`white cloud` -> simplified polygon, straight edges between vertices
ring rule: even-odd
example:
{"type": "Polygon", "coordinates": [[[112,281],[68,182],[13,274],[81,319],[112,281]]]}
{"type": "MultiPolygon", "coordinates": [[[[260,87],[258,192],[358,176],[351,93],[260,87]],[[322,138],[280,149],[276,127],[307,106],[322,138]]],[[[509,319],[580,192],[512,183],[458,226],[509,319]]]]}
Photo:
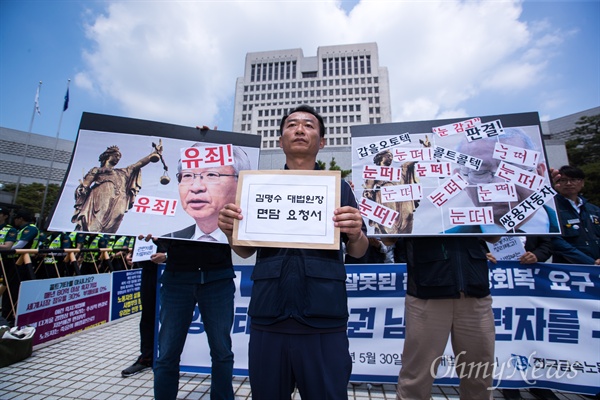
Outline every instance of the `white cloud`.
{"type": "Polygon", "coordinates": [[[301,48],[306,56],[314,56],[318,46],[368,42],[378,42],[381,65],[389,68],[393,121],[469,116],[474,111],[467,106],[483,91],[505,91],[534,85],[547,67],[546,53],[561,43],[560,37],[549,32],[551,27],[538,23],[534,30],[520,19],[521,5],[519,1],[484,2],[470,1],[395,1],[361,0],[348,15],[341,9],[340,0],[321,1],[211,1],[189,2],[126,2],[110,3],[104,15],[98,16],[88,28],[87,35],[94,45],[84,53],[87,69],[76,78],[76,84],[118,102],[126,115],[188,125],[204,124],[213,125],[221,119],[230,122],[236,78],[242,76],[246,52],[301,48]]]}

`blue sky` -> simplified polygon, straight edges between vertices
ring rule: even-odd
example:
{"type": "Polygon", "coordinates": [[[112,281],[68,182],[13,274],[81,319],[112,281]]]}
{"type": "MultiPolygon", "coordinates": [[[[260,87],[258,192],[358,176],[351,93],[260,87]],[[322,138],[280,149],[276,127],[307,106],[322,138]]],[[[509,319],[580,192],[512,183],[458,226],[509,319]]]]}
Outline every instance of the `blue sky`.
{"type": "Polygon", "coordinates": [[[0,0],[0,126],[27,131],[30,125],[38,81],[42,81],[39,103],[42,115],[35,115],[32,132],[49,136],[57,135],[68,78],[71,82],[69,108],[63,115],[59,137],[74,140],[82,112],[109,114],[192,126],[202,124],[232,130],[235,78],[242,76],[246,52],[301,48],[306,56],[314,56],[319,46],[377,41],[381,63],[389,71],[393,122],[536,111],[542,119],[553,119],[600,105],[600,1],[394,1],[390,0],[350,1],[137,1],[133,2],[0,0]]]}

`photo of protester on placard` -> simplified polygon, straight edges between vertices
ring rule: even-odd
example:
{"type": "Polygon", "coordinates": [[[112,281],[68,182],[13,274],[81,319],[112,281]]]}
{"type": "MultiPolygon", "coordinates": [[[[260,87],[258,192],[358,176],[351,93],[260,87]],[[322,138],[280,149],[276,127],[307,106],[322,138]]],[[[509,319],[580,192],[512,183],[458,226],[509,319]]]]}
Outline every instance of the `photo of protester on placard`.
{"type": "Polygon", "coordinates": [[[352,181],[370,234],[378,236],[473,234],[491,235],[506,234],[560,234],[553,197],[555,193],[550,183],[537,113],[527,113],[487,117],[479,117],[457,120],[412,122],[352,127],[353,166],[352,181]]]}

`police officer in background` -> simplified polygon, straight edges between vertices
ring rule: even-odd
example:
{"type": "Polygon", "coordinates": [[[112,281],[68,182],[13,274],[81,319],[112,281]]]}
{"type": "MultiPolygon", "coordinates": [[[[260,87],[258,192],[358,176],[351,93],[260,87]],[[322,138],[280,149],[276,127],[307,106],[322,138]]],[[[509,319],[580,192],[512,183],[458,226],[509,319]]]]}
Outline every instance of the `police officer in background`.
{"type": "Polygon", "coordinates": [[[5,250],[11,249],[16,240],[18,232],[16,228],[9,224],[10,213],[10,209],[0,207],[0,249],[5,250]]]}
{"type": "Polygon", "coordinates": [[[564,166],[559,169],[560,178],[554,180],[556,190],[559,194],[555,198],[562,232],[562,236],[552,238],[553,252],[553,263],[600,265],[600,207],[588,202],[581,194],[584,187],[585,175],[583,171],[576,167],[564,166]]]}
{"type": "MultiPolygon", "coordinates": [[[[10,260],[4,263],[6,272],[5,281],[9,289],[3,293],[2,302],[2,316],[10,323],[14,323],[15,315],[12,311],[12,307],[14,307],[18,298],[21,281],[30,280],[36,278],[30,265],[25,268],[16,268],[14,255],[6,257],[10,260]]],[[[15,241],[10,249],[36,249],[38,244],[39,236],[39,230],[34,224],[34,218],[32,213],[25,209],[21,209],[14,214],[13,222],[18,231],[15,241]]],[[[5,249],[1,246],[0,249],[5,249]]]]}
{"type": "Polygon", "coordinates": [[[95,235],[90,235],[84,248],[95,251],[84,252],[82,257],[81,272],[82,275],[96,274],[102,272],[101,267],[100,253],[98,250],[101,248],[106,248],[108,244],[108,240],[106,238],[103,234],[97,234],[95,235]]]}

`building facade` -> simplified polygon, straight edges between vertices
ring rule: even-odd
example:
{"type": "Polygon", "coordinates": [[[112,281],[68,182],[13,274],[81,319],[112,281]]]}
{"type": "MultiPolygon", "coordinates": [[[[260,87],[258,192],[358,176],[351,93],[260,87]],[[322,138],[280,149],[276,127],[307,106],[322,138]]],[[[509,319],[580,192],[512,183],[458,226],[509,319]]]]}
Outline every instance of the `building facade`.
{"type": "Polygon", "coordinates": [[[236,85],[233,124],[233,131],[261,135],[261,150],[278,149],[278,133],[281,117],[290,109],[302,104],[312,105],[323,116],[326,128],[326,148],[332,149],[336,147],[348,148],[350,144],[350,126],[391,122],[391,110],[388,73],[387,68],[379,65],[378,47],[376,43],[359,44],[319,47],[315,57],[305,57],[301,49],[296,49],[249,53],[246,56],[244,76],[237,79],[236,85]]]}
{"type": "MultiPolygon", "coordinates": [[[[10,183],[15,184],[48,183],[61,185],[66,174],[75,142],[68,140],[58,139],[51,137],[8,128],[0,127],[0,184],[10,183]]],[[[13,200],[13,195],[0,190],[0,203],[11,204],[13,200]]]]}

